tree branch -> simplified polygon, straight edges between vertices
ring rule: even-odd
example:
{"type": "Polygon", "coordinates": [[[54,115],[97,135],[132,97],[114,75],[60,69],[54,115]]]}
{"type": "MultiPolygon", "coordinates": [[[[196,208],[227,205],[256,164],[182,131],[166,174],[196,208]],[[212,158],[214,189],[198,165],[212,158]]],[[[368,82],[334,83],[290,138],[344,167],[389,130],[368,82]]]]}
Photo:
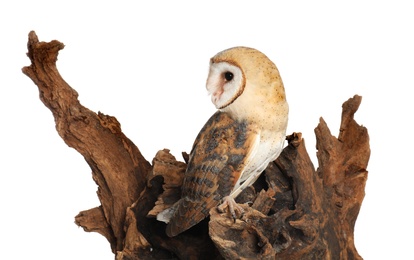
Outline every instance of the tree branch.
{"type": "Polygon", "coordinates": [[[115,238],[113,248],[117,250],[122,250],[125,236],[124,227],[126,210],[132,203],[138,199],[139,195],[145,186],[146,176],[150,169],[150,165],[143,157],[138,149],[121,131],[120,125],[116,118],[99,113],[94,113],[80,104],[77,92],[66,83],[58,72],[56,65],[58,51],[64,48],[63,44],[55,40],[48,43],[38,41],[37,35],[33,31],[29,33],[28,56],[31,61],[31,65],[23,68],[23,72],[38,86],[41,100],[51,111],[55,119],[56,127],[59,134],[68,146],[72,147],[82,154],[92,170],[92,176],[98,187],[98,196],[101,202],[104,215],[115,238]]]}

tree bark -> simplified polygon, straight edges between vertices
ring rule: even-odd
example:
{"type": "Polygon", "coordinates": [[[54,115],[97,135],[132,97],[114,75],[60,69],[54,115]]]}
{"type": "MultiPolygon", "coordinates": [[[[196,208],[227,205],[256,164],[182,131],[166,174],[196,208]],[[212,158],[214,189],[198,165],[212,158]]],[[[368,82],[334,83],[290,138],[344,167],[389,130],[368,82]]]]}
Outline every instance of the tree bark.
{"type": "MultiPolygon", "coordinates": [[[[144,158],[135,144],[122,133],[120,125],[115,117],[93,112],[80,104],[77,92],[68,85],[59,74],[56,65],[58,53],[65,46],[58,41],[40,42],[33,30],[29,33],[28,50],[31,65],[23,68],[23,72],[38,86],[41,100],[53,113],[57,131],[66,144],[81,153],[92,170],[92,176],[98,187],[98,195],[101,205],[81,212],[75,218],[75,223],[88,232],[98,232],[107,238],[116,259],[275,259],[361,259],[354,244],[354,226],[365,194],[364,190],[367,177],[367,166],[370,154],[368,129],[357,124],[353,118],[361,102],[361,97],[356,95],[344,103],[339,138],[333,137],[322,117],[315,131],[317,142],[317,154],[319,167],[315,169],[309,157],[300,133],[294,133],[287,137],[288,145],[276,161],[270,164],[255,184],[244,190],[236,200],[245,208],[245,214],[234,222],[226,213],[219,213],[214,207],[210,212],[210,217],[189,230],[173,238],[166,237],[165,224],[154,219],[157,213],[170,206],[180,198],[180,189],[187,163],[178,161],[165,149],[158,152],[151,164],[144,158]]],[[[188,155],[183,153],[184,161],[188,161],[188,155]]]]}

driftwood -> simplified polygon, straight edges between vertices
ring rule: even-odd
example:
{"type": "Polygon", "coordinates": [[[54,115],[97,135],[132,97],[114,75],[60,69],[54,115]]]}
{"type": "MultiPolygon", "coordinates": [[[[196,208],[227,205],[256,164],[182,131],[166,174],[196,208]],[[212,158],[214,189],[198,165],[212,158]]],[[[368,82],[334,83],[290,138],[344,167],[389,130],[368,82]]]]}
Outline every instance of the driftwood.
{"type": "MultiPolygon", "coordinates": [[[[86,231],[98,232],[107,238],[116,259],[272,259],[328,259],[362,259],[355,248],[353,234],[355,222],[363,199],[367,174],[366,170],[370,154],[369,137],[366,128],[359,125],[352,119],[361,101],[361,97],[356,95],[343,104],[342,121],[338,138],[333,137],[322,117],[316,129],[318,166],[316,171],[308,155],[300,133],[294,133],[287,137],[288,145],[277,160],[270,164],[255,184],[244,191],[237,199],[238,203],[244,203],[245,214],[234,222],[226,213],[220,213],[215,209],[210,210],[210,217],[177,237],[170,238],[165,235],[165,224],[153,218],[158,212],[172,204],[180,198],[180,187],[187,163],[177,161],[166,149],[158,152],[151,164],[142,156],[138,148],[122,133],[120,125],[115,117],[93,112],[79,103],[77,92],[68,85],[59,74],[56,65],[58,53],[65,46],[58,41],[39,42],[35,32],[29,32],[28,55],[32,65],[23,68],[23,72],[38,86],[41,100],[52,112],[55,119],[57,131],[68,146],[72,147],[82,154],[92,170],[93,179],[97,184],[101,206],[80,212],[74,221],[86,231]]],[[[188,155],[183,153],[184,161],[188,160],[188,155]]]]}

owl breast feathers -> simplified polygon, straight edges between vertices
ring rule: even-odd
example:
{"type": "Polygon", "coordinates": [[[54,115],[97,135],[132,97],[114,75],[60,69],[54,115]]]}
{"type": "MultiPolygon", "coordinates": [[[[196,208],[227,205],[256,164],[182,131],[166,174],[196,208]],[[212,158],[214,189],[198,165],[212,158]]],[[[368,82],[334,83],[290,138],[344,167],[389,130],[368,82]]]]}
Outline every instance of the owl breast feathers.
{"type": "Polygon", "coordinates": [[[212,101],[219,110],[209,119],[196,138],[190,156],[183,182],[181,199],[170,208],[163,211],[157,215],[157,219],[168,223],[166,231],[168,236],[175,236],[195,225],[208,216],[210,209],[217,206],[224,198],[233,200],[243,189],[254,182],[270,161],[275,160],[282,150],[286,132],[288,111],[283,84],[276,66],[262,53],[254,49],[243,47],[236,47],[219,53],[211,59],[209,76],[207,82],[207,88],[212,96],[212,101]]]}

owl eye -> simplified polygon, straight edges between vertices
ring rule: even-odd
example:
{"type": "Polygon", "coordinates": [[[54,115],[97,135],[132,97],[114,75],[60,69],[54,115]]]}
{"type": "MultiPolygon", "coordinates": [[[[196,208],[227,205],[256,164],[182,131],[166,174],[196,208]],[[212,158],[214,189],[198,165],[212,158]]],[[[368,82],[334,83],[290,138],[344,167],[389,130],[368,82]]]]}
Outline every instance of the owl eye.
{"type": "Polygon", "coordinates": [[[227,71],[227,72],[224,73],[224,77],[226,81],[231,81],[232,80],[234,76],[233,73],[227,71]]]}

